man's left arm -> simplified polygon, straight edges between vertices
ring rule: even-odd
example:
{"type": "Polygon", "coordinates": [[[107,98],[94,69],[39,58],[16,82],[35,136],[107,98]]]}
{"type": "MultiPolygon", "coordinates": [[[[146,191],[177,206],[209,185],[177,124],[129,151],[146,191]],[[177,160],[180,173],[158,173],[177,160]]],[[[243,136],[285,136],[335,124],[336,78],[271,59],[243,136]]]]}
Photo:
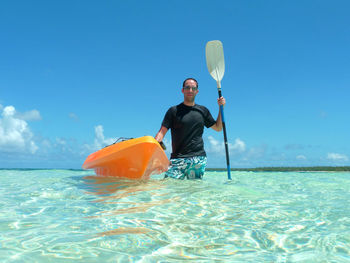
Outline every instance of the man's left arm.
{"type": "MultiPolygon", "coordinates": [[[[218,132],[222,130],[223,126],[222,125],[222,121],[221,112],[219,108],[218,118],[217,116],[216,123],[209,128],[211,128],[218,132]]],[[[226,103],[224,96],[217,99],[217,101],[220,108],[221,104],[223,107],[226,103]]]]}

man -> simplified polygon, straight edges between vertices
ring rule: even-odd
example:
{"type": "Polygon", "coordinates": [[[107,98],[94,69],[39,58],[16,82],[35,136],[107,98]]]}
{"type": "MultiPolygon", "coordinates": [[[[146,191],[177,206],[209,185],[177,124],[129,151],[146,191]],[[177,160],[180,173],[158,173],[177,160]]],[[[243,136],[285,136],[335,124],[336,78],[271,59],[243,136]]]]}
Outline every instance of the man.
{"type": "MultiPolygon", "coordinates": [[[[198,82],[193,78],[188,78],[183,83],[182,92],[184,96],[184,100],[181,104],[171,107],[166,113],[159,131],[154,138],[161,143],[169,128],[171,129],[172,145],[172,151],[169,168],[164,177],[170,177],[178,179],[201,179],[204,174],[207,160],[202,136],[204,130],[204,126],[209,127],[217,131],[222,131],[222,123],[220,110],[216,122],[207,108],[201,105],[195,104],[195,98],[198,93],[198,82]]],[[[218,99],[218,105],[225,105],[225,99],[222,97],[218,99]]]]}

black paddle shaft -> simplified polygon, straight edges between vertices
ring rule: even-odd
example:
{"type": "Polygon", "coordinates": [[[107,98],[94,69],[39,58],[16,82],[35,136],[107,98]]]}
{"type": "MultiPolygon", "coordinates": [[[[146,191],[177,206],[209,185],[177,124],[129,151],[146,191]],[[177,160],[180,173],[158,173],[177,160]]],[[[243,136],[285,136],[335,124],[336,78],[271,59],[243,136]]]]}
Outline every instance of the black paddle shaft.
{"type": "MultiPolygon", "coordinates": [[[[231,179],[230,172],[230,167],[229,154],[228,143],[226,129],[225,121],[224,119],[223,106],[220,107],[222,107],[221,110],[222,125],[223,127],[224,139],[226,155],[227,168],[228,168],[229,179],[231,179]]],[[[221,90],[222,89],[218,88],[218,93],[220,99],[222,96],[221,90]]]]}

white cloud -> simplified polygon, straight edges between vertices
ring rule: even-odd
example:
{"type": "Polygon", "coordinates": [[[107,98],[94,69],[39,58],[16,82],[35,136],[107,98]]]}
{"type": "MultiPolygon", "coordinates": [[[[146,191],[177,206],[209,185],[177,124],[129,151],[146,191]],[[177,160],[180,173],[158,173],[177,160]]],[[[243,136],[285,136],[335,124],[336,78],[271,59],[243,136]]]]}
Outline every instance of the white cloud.
{"type": "MultiPolygon", "coordinates": [[[[212,136],[208,136],[209,143],[209,147],[208,151],[210,152],[217,153],[225,153],[225,145],[223,141],[219,141],[217,140],[212,136]]],[[[246,150],[246,146],[244,142],[238,138],[237,137],[234,144],[228,143],[228,145],[230,152],[237,153],[241,153],[245,151],[246,150]]]]}
{"type": "Polygon", "coordinates": [[[348,161],[349,159],[349,157],[348,156],[344,154],[334,153],[328,153],[327,155],[327,159],[333,161],[348,161]]]}
{"type": "Polygon", "coordinates": [[[42,146],[46,148],[51,148],[52,146],[52,142],[51,144],[50,140],[46,139],[43,139],[41,143],[42,146]]]}
{"type": "Polygon", "coordinates": [[[222,151],[224,148],[224,144],[221,142],[220,142],[213,137],[212,136],[208,136],[209,144],[210,144],[209,149],[210,152],[216,152],[214,153],[222,152],[222,151]]]}
{"type": "Polygon", "coordinates": [[[69,113],[69,118],[70,118],[75,121],[79,121],[79,117],[74,113],[69,113]]]}
{"type": "Polygon", "coordinates": [[[262,146],[257,146],[249,149],[246,154],[243,158],[244,161],[250,161],[264,158],[265,156],[266,158],[266,153],[268,148],[267,145],[260,145],[262,146]]]}
{"type": "Polygon", "coordinates": [[[22,120],[27,121],[37,121],[42,119],[42,118],[39,111],[34,109],[34,110],[29,111],[22,113],[16,112],[15,117],[22,120]]]}
{"type": "Polygon", "coordinates": [[[56,143],[59,145],[66,145],[67,143],[64,139],[60,138],[56,138],[56,143]]]}
{"type": "Polygon", "coordinates": [[[107,145],[111,144],[115,142],[115,139],[113,138],[106,138],[104,137],[104,133],[103,126],[101,125],[99,125],[95,127],[95,145],[101,148],[107,145]]]}
{"type": "Polygon", "coordinates": [[[1,151],[6,152],[10,152],[14,153],[19,152],[24,153],[28,152],[34,154],[38,150],[38,146],[35,143],[33,139],[33,135],[26,121],[22,119],[17,117],[16,111],[13,106],[7,106],[2,108],[2,112],[0,120],[0,147],[1,151]]]}
{"type": "Polygon", "coordinates": [[[244,152],[246,150],[246,146],[244,142],[238,138],[234,140],[236,141],[235,142],[234,145],[229,144],[229,149],[237,152],[244,152]]]}
{"type": "Polygon", "coordinates": [[[105,138],[104,134],[104,130],[102,125],[99,125],[95,126],[95,137],[94,142],[92,145],[88,144],[85,144],[83,148],[83,152],[88,151],[86,152],[91,153],[100,149],[115,142],[117,140],[114,138],[105,138]]]}
{"type": "Polygon", "coordinates": [[[295,159],[300,160],[307,160],[306,156],[302,155],[299,155],[295,157],[297,158],[295,159]]]}

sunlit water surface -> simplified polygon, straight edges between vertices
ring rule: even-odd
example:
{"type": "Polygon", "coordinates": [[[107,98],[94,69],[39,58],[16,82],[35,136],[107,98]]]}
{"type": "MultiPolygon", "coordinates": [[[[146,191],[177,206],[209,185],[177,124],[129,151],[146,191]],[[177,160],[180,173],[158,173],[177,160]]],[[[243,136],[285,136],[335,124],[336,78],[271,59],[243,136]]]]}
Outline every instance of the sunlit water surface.
{"type": "Polygon", "coordinates": [[[90,171],[54,170],[0,170],[0,262],[180,262],[184,261],[201,262],[350,262],[350,173],[321,173],[234,172],[232,181],[227,183],[226,172],[207,172],[203,181],[179,181],[171,179],[163,180],[160,174],[147,181],[133,181],[114,178],[104,178],[93,176],[90,171]]]}

